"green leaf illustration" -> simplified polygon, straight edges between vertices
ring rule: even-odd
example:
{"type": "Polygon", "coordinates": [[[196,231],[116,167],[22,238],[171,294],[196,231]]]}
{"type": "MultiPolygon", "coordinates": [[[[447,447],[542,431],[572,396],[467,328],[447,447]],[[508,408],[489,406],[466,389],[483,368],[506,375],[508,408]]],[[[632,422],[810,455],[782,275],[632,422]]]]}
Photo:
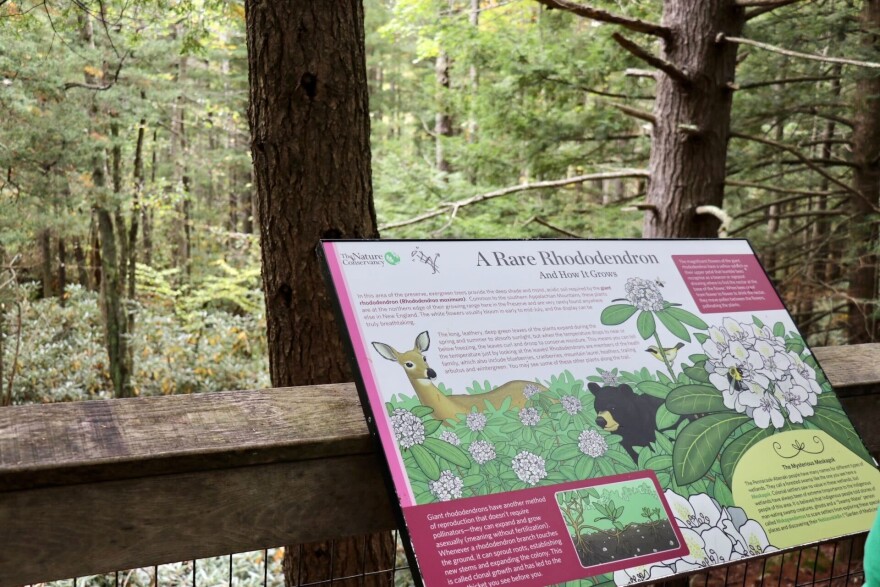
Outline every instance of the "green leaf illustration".
{"type": "Polygon", "coordinates": [[[644,381],[638,383],[636,386],[638,390],[644,393],[661,399],[665,399],[669,392],[669,388],[662,384],[652,381],[644,381]]]}
{"type": "Polygon", "coordinates": [[[668,309],[656,312],[656,316],[660,321],[673,335],[686,342],[690,342],[691,338],[685,326],[679,320],[672,316],[668,309]]]}
{"type": "Polygon", "coordinates": [[[703,330],[708,330],[708,324],[703,321],[702,319],[690,312],[680,308],[672,307],[665,310],[667,313],[677,320],[696,329],[703,330]]]}
{"type": "Polygon", "coordinates": [[[842,406],[835,393],[823,393],[818,395],[817,406],[830,408],[838,410],[843,410],[842,406]]]}
{"type": "Polygon", "coordinates": [[[439,479],[441,472],[438,464],[430,452],[420,445],[416,444],[409,449],[419,467],[429,479],[434,480],[439,479]]]}
{"type": "Polygon", "coordinates": [[[647,460],[645,464],[645,469],[658,470],[662,470],[671,468],[673,464],[672,457],[671,455],[658,455],[647,460]]]}
{"type": "Polygon", "coordinates": [[[687,415],[718,412],[727,410],[721,393],[713,387],[702,385],[684,385],[672,390],[666,398],[666,406],[673,414],[687,415]]]}
{"type": "Polygon", "coordinates": [[[736,466],[744,453],[757,443],[775,433],[772,428],[764,429],[758,428],[754,428],[730,443],[721,456],[721,467],[722,473],[728,484],[732,485],[736,466]]]}
{"type": "Polygon", "coordinates": [[[773,331],[774,336],[781,337],[785,336],[785,327],[782,322],[778,322],[774,324],[773,331]]]}
{"type": "Polygon", "coordinates": [[[579,479],[589,479],[592,475],[594,463],[594,459],[583,454],[578,460],[575,466],[575,470],[576,474],[579,479]]]}
{"type": "Polygon", "coordinates": [[[456,465],[464,467],[469,467],[471,463],[469,455],[462,449],[444,441],[434,438],[426,438],[423,444],[424,448],[438,456],[456,465]]]}
{"type": "Polygon", "coordinates": [[[621,324],[630,318],[637,311],[636,307],[630,304],[616,304],[606,307],[602,312],[600,318],[602,324],[608,326],[613,326],[621,324]]]}
{"type": "Polygon", "coordinates": [[[697,367],[684,367],[683,371],[691,379],[705,383],[710,383],[709,375],[705,368],[697,367]]]}
{"type": "Polygon", "coordinates": [[[865,460],[873,465],[873,460],[865,448],[860,438],[854,429],[851,423],[845,414],[832,409],[821,407],[816,407],[814,415],[808,418],[808,421],[814,424],[827,433],[836,440],[865,460]]]}
{"type": "Polygon", "coordinates": [[[411,411],[414,415],[420,418],[429,415],[434,412],[434,409],[429,407],[420,405],[413,408],[411,411]]]}
{"type": "Polygon", "coordinates": [[[723,506],[731,507],[735,505],[733,499],[731,490],[720,478],[716,478],[713,485],[713,497],[723,506]]]}
{"type": "Polygon", "coordinates": [[[434,433],[439,429],[442,424],[442,422],[438,420],[432,420],[424,423],[425,431],[426,435],[430,435],[434,433]]]}
{"type": "Polygon", "coordinates": [[[656,330],[656,323],[652,312],[648,311],[642,311],[637,318],[637,328],[639,333],[643,339],[647,339],[653,336],[656,330]]]}
{"type": "Polygon", "coordinates": [[[673,426],[681,419],[679,415],[671,412],[665,405],[661,405],[658,409],[655,418],[655,423],[659,431],[673,426]]]}
{"type": "Polygon", "coordinates": [[[739,426],[751,421],[750,417],[740,414],[718,413],[706,416],[688,424],[678,435],[673,448],[673,468],[676,482],[680,485],[685,485],[698,480],[710,469],[724,442],[739,426]]]}
{"type": "Polygon", "coordinates": [[[575,458],[582,453],[579,450],[578,445],[574,444],[565,444],[555,449],[550,455],[550,459],[558,461],[566,461],[575,458]]]}

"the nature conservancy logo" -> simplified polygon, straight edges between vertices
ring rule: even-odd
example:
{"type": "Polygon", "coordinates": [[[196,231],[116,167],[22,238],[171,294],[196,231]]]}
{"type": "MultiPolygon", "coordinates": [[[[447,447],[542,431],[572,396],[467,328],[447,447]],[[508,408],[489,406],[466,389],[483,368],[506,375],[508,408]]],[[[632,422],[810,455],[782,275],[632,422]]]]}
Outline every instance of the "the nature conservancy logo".
{"type": "Polygon", "coordinates": [[[382,266],[389,265],[393,266],[399,264],[401,259],[396,253],[389,251],[383,255],[376,253],[341,253],[341,261],[344,266],[362,266],[366,265],[373,266],[382,266]]]}

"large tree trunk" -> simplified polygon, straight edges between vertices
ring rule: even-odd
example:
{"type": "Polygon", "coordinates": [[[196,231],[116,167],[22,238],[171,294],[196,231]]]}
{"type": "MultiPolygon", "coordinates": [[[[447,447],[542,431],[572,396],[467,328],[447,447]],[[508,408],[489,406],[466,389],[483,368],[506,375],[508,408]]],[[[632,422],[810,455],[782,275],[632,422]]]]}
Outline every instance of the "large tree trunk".
{"type": "Polygon", "coordinates": [[[651,178],[646,201],[655,208],[646,213],[643,236],[647,238],[666,237],[716,237],[719,223],[715,217],[696,214],[696,207],[703,205],[722,206],[728,138],[730,134],[730,117],[733,93],[727,85],[735,79],[737,45],[716,42],[716,35],[739,36],[745,22],[745,11],[732,0],[665,0],[662,24],[673,30],[672,39],[666,42],[661,55],[686,75],[690,81],[685,84],[664,73],[658,73],[654,111],[655,119],[649,167],[651,178]]]}
{"type": "MultiPolygon", "coordinates": [[[[873,72],[860,72],[854,97],[855,105],[854,127],[852,136],[854,172],[853,177],[853,187],[860,194],[850,198],[849,207],[854,219],[850,231],[850,240],[856,256],[849,273],[848,307],[848,331],[850,344],[873,342],[877,334],[877,308],[878,256],[876,252],[878,233],[874,212],[880,201],[880,76],[873,72]]],[[[875,51],[880,50],[880,0],[865,0],[861,16],[865,49],[875,51]]]]}
{"type": "MultiPolygon", "coordinates": [[[[273,386],[285,386],[350,381],[352,375],[315,252],[320,238],[374,238],[378,237],[372,197],[369,139],[369,119],[362,4],[358,0],[350,2],[246,0],[246,10],[250,89],[249,119],[251,131],[268,332],[270,372],[273,386]]],[[[390,535],[382,534],[365,541],[356,539],[289,549],[285,564],[288,585],[292,585],[352,574],[390,568],[394,550],[390,535]]],[[[367,577],[366,585],[390,584],[390,573],[367,577]]],[[[363,584],[359,579],[350,582],[351,586],[363,584]]]]}

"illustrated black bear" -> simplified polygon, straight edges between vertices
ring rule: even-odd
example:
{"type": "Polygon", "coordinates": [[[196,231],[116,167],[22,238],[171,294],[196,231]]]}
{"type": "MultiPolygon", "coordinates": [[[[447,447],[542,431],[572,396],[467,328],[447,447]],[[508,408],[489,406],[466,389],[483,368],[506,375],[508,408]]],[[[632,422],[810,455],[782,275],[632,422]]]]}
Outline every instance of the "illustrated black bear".
{"type": "Polygon", "coordinates": [[[639,455],[634,448],[645,446],[655,440],[656,424],[656,414],[663,400],[652,396],[636,394],[628,385],[602,387],[592,382],[587,385],[595,398],[596,423],[600,428],[623,437],[621,444],[636,462],[639,455]]]}

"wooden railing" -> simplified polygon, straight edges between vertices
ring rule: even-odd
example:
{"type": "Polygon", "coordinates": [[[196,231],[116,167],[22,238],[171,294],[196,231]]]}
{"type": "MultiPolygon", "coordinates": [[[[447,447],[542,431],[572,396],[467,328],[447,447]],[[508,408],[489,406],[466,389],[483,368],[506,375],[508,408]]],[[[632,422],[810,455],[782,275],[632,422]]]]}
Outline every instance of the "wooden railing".
{"type": "MultiPolygon", "coordinates": [[[[395,525],[388,496],[353,384],[12,407],[0,410],[0,585],[6,587],[31,583],[393,529],[395,525]]],[[[880,451],[880,344],[814,349],[817,356],[873,455],[880,451]]]]}

